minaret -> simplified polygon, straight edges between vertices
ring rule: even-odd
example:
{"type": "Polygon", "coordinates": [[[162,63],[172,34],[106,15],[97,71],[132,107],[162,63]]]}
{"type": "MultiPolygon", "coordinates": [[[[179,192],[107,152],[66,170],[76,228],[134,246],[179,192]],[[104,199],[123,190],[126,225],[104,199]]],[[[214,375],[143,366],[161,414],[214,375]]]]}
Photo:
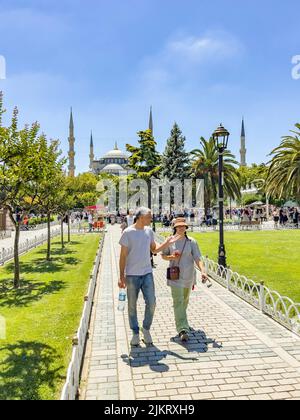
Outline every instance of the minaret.
{"type": "Polygon", "coordinates": [[[91,131],[90,146],[90,156],[89,154],[90,162],[90,169],[92,172],[93,168],[93,162],[95,157],[94,154],[93,136],[92,132],[91,131]]]}
{"type": "Polygon", "coordinates": [[[149,130],[151,130],[153,135],[153,121],[152,111],[152,107],[151,105],[150,111],[149,126],[149,130]]]}
{"type": "Polygon", "coordinates": [[[240,162],[240,166],[244,167],[247,166],[246,159],[246,151],[247,153],[246,144],[245,128],[244,123],[244,117],[242,120],[241,138],[241,145],[240,154],[241,158],[240,162]]]}
{"type": "Polygon", "coordinates": [[[69,159],[68,176],[73,177],[75,176],[75,152],[74,148],[75,144],[74,129],[73,116],[72,111],[72,107],[71,110],[70,120],[69,129],[69,140],[68,138],[69,144],[69,154],[68,152],[69,159]]]}

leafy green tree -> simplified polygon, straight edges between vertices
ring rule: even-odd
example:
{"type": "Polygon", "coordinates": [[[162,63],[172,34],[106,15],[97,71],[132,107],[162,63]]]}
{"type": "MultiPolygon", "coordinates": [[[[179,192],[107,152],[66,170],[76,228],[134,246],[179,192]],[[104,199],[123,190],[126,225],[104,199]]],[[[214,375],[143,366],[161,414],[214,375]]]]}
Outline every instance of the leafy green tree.
{"type": "MultiPolygon", "coordinates": [[[[192,165],[192,173],[195,177],[204,179],[204,184],[205,190],[204,197],[205,211],[211,208],[213,203],[217,202],[218,192],[218,152],[213,138],[207,141],[202,136],[200,139],[201,149],[196,149],[191,152],[193,158],[192,165]]],[[[236,199],[240,199],[241,195],[239,178],[237,170],[238,163],[235,159],[235,156],[228,150],[224,152],[224,190],[226,198],[236,199]]]]}
{"type": "Polygon", "coordinates": [[[66,159],[60,159],[61,152],[58,148],[60,143],[57,141],[52,141],[50,145],[45,152],[47,157],[47,165],[44,169],[43,174],[43,178],[40,183],[38,194],[38,209],[41,213],[45,213],[47,216],[47,229],[48,233],[47,248],[47,260],[50,261],[51,257],[51,217],[57,210],[60,200],[60,186],[64,177],[63,171],[63,167],[66,163],[66,159]]]}
{"type": "Polygon", "coordinates": [[[43,178],[44,169],[47,165],[46,140],[45,134],[39,135],[39,126],[36,122],[30,127],[26,126],[21,130],[18,129],[18,112],[17,108],[14,109],[10,127],[6,128],[2,126],[2,116],[4,112],[3,105],[3,96],[1,93],[0,98],[0,187],[1,194],[0,201],[0,206],[8,210],[10,218],[15,228],[14,253],[14,288],[20,288],[20,280],[19,247],[20,229],[25,216],[34,211],[38,204],[38,193],[41,182],[43,178]],[[17,217],[14,216],[17,211],[17,217]]]}
{"type": "Polygon", "coordinates": [[[129,158],[129,167],[135,171],[138,177],[148,180],[153,176],[157,176],[161,170],[161,158],[160,154],[156,150],[157,144],[152,134],[152,130],[147,130],[138,132],[139,140],[139,147],[132,146],[128,144],[126,146],[127,151],[132,154],[129,158]]]}
{"type": "Polygon", "coordinates": [[[242,166],[237,169],[239,176],[241,188],[244,189],[248,186],[254,183],[254,185],[256,180],[266,180],[268,173],[268,166],[263,163],[259,165],[255,164],[254,163],[253,165],[244,167],[242,166]]]}
{"type": "Polygon", "coordinates": [[[127,151],[132,155],[129,158],[129,162],[128,166],[136,172],[136,177],[146,180],[148,184],[148,206],[151,207],[151,181],[150,183],[152,177],[158,177],[161,171],[162,167],[161,165],[162,161],[160,154],[156,151],[157,144],[154,138],[151,130],[147,130],[138,132],[139,140],[139,147],[133,146],[127,144],[126,147],[127,151]]]}
{"type": "Polygon", "coordinates": [[[300,199],[300,124],[295,125],[297,131],[291,131],[294,135],[284,136],[280,145],[271,152],[270,156],[273,156],[270,162],[270,166],[267,179],[267,191],[273,198],[280,199],[288,199],[290,198],[298,200],[300,199]]]}
{"type": "Polygon", "coordinates": [[[74,196],[74,208],[83,208],[87,206],[91,206],[96,204],[99,194],[97,191],[97,185],[99,181],[97,176],[91,173],[83,173],[74,178],[70,178],[68,182],[71,190],[74,196]]]}
{"type": "Polygon", "coordinates": [[[181,131],[177,123],[175,123],[171,131],[171,135],[167,141],[167,145],[164,153],[162,159],[162,175],[170,180],[178,179],[183,180],[187,178],[190,174],[190,161],[189,154],[186,152],[185,147],[186,138],[183,136],[181,131]]]}

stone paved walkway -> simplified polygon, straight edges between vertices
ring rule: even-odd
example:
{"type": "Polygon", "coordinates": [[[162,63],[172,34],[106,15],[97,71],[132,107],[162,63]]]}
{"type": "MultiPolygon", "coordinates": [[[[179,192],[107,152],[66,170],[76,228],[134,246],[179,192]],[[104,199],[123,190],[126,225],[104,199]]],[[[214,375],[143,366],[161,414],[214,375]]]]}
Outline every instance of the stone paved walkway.
{"type": "MultiPolygon", "coordinates": [[[[152,331],[155,346],[150,348],[143,347],[130,351],[129,346],[131,336],[126,313],[117,312],[118,286],[117,288],[120,226],[112,226],[106,235],[95,305],[89,350],[86,355],[87,375],[84,392],[82,398],[87,400],[166,399],[174,400],[225,399],[300,399],[300,339],[214,282],[213,288],[209,289],[201,285],[192,293],[189,314],[190,323],[196,330],[188,344],[183,346],[176,337],[171,297],[165,279],[166,263],[159,257],[155,258],[158,265],[155,271],[155,277],[157,300],[157,308],[152,331]]],[[[143,300],[139,299],[139,314],[141,322],[144,309],[143,300]]]]}

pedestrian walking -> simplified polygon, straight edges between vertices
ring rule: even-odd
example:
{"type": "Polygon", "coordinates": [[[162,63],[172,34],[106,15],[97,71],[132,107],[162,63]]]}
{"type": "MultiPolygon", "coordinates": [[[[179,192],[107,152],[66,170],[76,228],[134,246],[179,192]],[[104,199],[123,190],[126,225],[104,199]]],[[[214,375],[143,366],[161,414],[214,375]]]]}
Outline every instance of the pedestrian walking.
{"type": "Polygon", "coordinates": [[[136,223],[131,226],[124,231],[119,243],[121,245],[120,266],[120,273],[119,288],[127,288],[128,302],[129,323],[133,334],[131,342],[131,346],[139,346],[140,342],[140,329],[137,314],[137,305],[139,294],[142,291],[146,306],[142,330],[143,334],[143,340],[146,345],[152,345],[153,342],[150,331],[152,325],[156,304],[155,290],[153,274],[153,269],[151,263],[150,251],[155,254],[160,252],[167,248],[179,238],[179,236],[170,237],[161,245],[156,244],[153,231],[150,227],[152,216],[150,209],[143,207],[137,210],[136,217],[136,223]]]}
{"type": "Polygon", "coordinates": [[[171,287],[176,327],[178,333],[181,340],[185,342],[189,340],[189,333],[192,329],[189,324],[188,320],[187,311],[191,292],[193,287],[196,283],[196,276],[195,263],[202,274],[202,281],[206,282],[208,278],[204,264],[201,259],[201,253],[197,242],[193,239],[187,236],[188,225],[184,218],[179,218],[175,221],[174,228],[174,237],[179,239],[172,243],[163,251],[162,256],[164,260],[170,261],[170,266],[167,275],[167,284],[171,287]]]}

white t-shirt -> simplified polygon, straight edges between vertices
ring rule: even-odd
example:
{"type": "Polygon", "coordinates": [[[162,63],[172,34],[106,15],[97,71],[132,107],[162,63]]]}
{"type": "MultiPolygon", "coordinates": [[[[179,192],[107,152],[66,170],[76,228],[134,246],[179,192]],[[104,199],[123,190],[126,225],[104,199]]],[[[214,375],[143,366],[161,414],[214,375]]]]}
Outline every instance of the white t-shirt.
{"type": "Polygon", "coordinates": [[[127,227],[129,227],[133,225],[134,223],[134,216],[128,216],[130,215],[126,216],[127,227]]]}
{"type": "Polygon", "coordinates": [[[128,254],[125,271],[127,276],[143,276],[147,274],[152,273],[151,256],[151,243],[155,242],[154,237],[154,233],[150,227],[146,227],[142,230],[137,228],[133,225],[126,229],[124,231],[119,242],[120,245],[128,248],[128,254]]]}

